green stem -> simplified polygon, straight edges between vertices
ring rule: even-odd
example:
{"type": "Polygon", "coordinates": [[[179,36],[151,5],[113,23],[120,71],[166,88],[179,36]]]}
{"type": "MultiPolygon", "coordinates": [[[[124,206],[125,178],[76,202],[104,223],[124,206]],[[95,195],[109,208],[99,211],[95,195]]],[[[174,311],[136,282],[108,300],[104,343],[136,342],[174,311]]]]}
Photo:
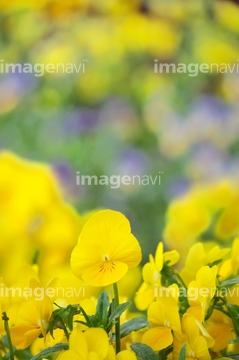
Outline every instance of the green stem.
{"type": "MultiPolygon", "coordinates": [[[[116,319],[117,321],[115,325],[116,343],[116,355],[119,351],[120,353],[121,345],[121,341],[120,343],[121,338],[120,331],[120,316],[116,319]]],[[[114,296],[114,303],[115,309],[118,305],[119,307],[119,297],[117,283],[115,283],[113,284],[114,296]]]]}
{"type": "Polygon", "coordinates": [[[187,290],[187,287],[183,280],[179,274],[180,273],[175,272],[174,274],[178,279],[186,290],[187,290]]]}
{"type": "Polygon", "coordinates": [[[10,360],[14,360],[14,352],[12,343],[10,333],[8,322],[9,318],[7,316],[6,312],[3,312],[2,315],[2,319],[4,322],[4,327],[5,329],[8,342],[8,346],[10,355],[10,360]]]}

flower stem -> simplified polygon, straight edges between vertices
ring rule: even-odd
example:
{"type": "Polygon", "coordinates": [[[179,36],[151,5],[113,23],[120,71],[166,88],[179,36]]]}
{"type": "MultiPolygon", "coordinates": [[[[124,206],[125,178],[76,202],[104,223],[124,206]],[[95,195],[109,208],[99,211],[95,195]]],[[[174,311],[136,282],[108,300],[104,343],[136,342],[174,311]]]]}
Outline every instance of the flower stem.
{"type": "Polygon", "coordinates": [[[8,346],[10,355],[10,360],[14,360],[14,352],[11,340],[9,328],[8,322],[9,318],[7,316],[6,312],[3,312],[2,315],[2,319],[4,322],[4,327],[5,329],[8,342],[8,346]]]}
{"type": "MultiPolygon", "coordinates": [[[[117,321],[115,325],[116,343],[116,353],[120,352],[121,346],[121,341],[120,343],[121,338],[120,331],[120,316],[116,319],[117,321]]],[[[113,284],[114,296],[114,307],[117,308],[115,307],[119,306],[119,297],[117,283],[115,283],[113,284]]]]}
{"type": "Polygon", "coordinates": [[[186,285],[181,277],[178,272],[175,272],[174,274],[178,279],[181,283],[183,287],[187,290],[187,286],[186,285]]]}

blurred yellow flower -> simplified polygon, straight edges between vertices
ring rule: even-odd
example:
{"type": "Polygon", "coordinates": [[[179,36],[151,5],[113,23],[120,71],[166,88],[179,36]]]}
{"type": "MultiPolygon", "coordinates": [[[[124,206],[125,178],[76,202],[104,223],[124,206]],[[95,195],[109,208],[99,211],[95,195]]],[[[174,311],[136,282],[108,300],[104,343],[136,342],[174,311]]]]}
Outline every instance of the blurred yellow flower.
{"type": "Polygon", "coordinates": [[[239,270],[239,237],[236,237],[233,242],[232,244],[231,251],[231,257],[223,262],[220,268],[219,273],[220,277],[222,280],[233,275],[237,275],[239,270]]]}
{"type": "Polygon", "coordinates": [[[201,186],[195,186],[186,194],[173,201],[169,206],[167,213],[167,223],[164,232],[164,239],[167,246],[180,250],[181,260],[184,260],[184,255],[195,242],[199,240],[202,235],[206,236],[207,240],[216,235],[216,239],[221,240],[229,240],[236,235],[239,227],[239,222],[237,214],[239,209],[239,194],[238,187],[232,180],[224,179],[217,183],[201,186]]]}
{"type": "Polygon", "coordinates": [[[101,210],[93,215],[85,224],[80,235],[78,243],[74,249],[71,256],[71,267],[76,276],[81,277],[88,284],[94,286],[106,286],[114,283],[118,281],[126,274],[128,270],[137,266],[141,260],[141,250],[138,242],[131,232],[130,226],[129,222],[125,216],[119,212],[111,210],[101,210]]]}
{"type": "Polygon", "coordinates": [[[204,244],[199,242],[191,246],[191,247],[188,253],[186,261],[185,266],[180,273],[185,283],[187,284],[195,278],[197,272],[202,266],[211,265],[217,262],[222,259],[230,252],[230,248],[221,248],[213,243],[204,244]]]}
{"type": "Polygon", "coordinates": [[[16,324],[10,330],[12,342],[14,346],[18,349],[24,349],[33,343],[34,340],[38,338],[38,336],[42,334],[45,338],[47,330],[49,321],[52,313],[52,303],[50,298],[46,297],[42,300],[28,300],[22,303],[19,308],[17,315],[16,324]]]}
{"type": "Polygon", "coordinates": [[[48,272],[50,268],[67,263],[73,247],[76,243],[76,239],[83,225],[83,220],[78,215],[73,208],[62,201],[62,194],[56,178],[49,166],[40,163],[28,161],[19,157],[12,153],[4,151],[0,153],[0,220],[1,226],[0,233],[1,237],[0,248],[0,271],[6,283],[12,283],[15,279],[16,274],[19,268],[25,264],[29,264],[38,260],[40,264],[41,272],[48,272]],[[9,252],[12,256],[8,256],[9,252]],[[39,260],[37,257],[39,253],[39,260]]]}

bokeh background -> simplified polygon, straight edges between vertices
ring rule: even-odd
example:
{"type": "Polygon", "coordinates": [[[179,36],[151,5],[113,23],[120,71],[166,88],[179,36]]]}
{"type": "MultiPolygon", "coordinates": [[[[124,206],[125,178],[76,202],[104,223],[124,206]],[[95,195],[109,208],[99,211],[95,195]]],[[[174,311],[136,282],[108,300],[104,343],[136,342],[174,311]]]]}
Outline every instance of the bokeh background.
{"type": "MultiPolygon", "coordinates": [[[[166,63],[222,63],[237,64],[239,59],[239,8],[235,1],[192,0],[144,0],[71,0],[67,1],[55,0],[0,0],[0,58],[9,63],[80,63],[87,58],[86,74],[46,74],[41,77],[22,73],[0,74],[0,151],[10,151],[21,158],[50,164],[62,187],[64,199],[82,214],[97,208],[110,208],[122,211],[131,220],[133,231],[143,247],[144,262],[162,237],[168,204],[196,184],[208,184],[226,177],[238,182],[239,174],[239,73],[200,73],[194,77],[184,74],[155,74],[153,69],[154,59],[166,63]],[[159,171],[163,172],[160,186],[122,186],[118,189],[113,189],[109,186],[76,186],[76,170],[86,175],[157,175],[159,171]]],[[[35,177],[25,181],[25,194],[41,193],[35,177]]],[[[59,235],[53,232],[43,241],[54,244],[50,248],[59,246],[59,235]]],[[[59,214],[54,213],[55,224],[62,222],[59,214]]],[[[72,244],[77,241],[77,230],[70,235],[74,238],[72,244]]],[[[17,183],[18,174],[12,175],[17,183]]],[[[0,170],[3,178],[4,165],[0,170]]],[[[12,216],[10,223],[15,223],[12,216]]],[[[22,204],[26,201],[23,195],[22,204]]]]}

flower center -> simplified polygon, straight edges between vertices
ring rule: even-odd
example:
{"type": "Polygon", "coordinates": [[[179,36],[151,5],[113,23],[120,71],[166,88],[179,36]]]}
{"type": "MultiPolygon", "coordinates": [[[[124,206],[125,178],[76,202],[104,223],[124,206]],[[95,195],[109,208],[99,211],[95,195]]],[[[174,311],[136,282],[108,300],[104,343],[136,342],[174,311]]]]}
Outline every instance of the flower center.
{"type": "Polygon", "coordinates": [[[45,332],[47,330],[48,326],[48,321],[47,321],[43,319],[39,320],[38,319],[37,325],[43,329],[45,332]]]}
{"type": "Polygon", "coordinates": [[[100,272],[106,273],[104,272],[108,271],[112,272],[115,268],[115,263],[111,260],[110,259],[108,255],[104,255],[103,258],[104,261],[101,263],[100,268],[100,272]]]}
{"type": "Polygon", "coordinates": [[[170,322],[167,320],[164,322],[165,326],[170,328],[170,322]]]}

